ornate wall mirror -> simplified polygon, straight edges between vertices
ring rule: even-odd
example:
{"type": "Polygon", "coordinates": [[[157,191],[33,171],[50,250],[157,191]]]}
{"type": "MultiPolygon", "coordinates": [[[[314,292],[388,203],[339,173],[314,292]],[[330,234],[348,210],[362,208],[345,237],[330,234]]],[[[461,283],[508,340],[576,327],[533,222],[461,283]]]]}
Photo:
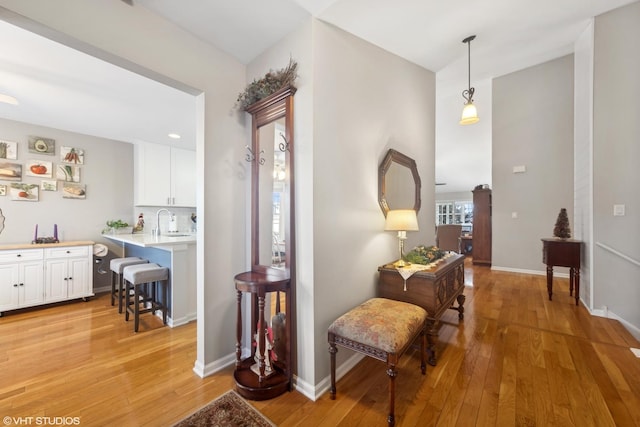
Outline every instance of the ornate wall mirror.
{"type": "Polygon", "coordinates": [[[246,111],[252,114],[252,147],[248,149],[247,160],[252,161],[252,271],[261,272],[276,270],[289,274],[293,258],[293,161],[292,103],[294,88],[285,89],[249,107],[246,111]]]}
{"type": "Polygon", "coordinates": [[[390,209],[413,209],[418,212],[421,206],[421,181],[415,160],[393,149],[389,149],[379,167],[378,176],[378,201],[385,217],[390,209]]]}

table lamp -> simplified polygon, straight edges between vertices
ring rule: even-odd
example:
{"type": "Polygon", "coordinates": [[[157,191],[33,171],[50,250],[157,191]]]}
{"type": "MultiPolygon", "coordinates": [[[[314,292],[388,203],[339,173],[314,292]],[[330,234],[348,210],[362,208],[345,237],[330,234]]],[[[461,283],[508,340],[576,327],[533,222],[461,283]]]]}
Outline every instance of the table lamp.
{"type": "Polygon", "coordinates": [[[397,236],[399,241],[399,261],[395,264],[400,267],[406,265],[403,259],[404,240],[406,240],[406,231],[419,231],[416,212],[417,211],[409,209],[401,209],[397,210],[388,210],[385,223],[385,231],[396,231],[398,232],[397,236]]]}

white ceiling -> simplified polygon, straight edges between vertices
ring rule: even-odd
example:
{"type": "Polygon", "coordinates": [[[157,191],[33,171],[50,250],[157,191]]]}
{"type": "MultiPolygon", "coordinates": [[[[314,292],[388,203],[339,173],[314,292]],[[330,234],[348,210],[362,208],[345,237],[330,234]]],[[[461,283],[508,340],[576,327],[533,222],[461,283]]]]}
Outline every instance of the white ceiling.
{"type": "MultiPolygon", "coordinates": [[[[314,16],[436,73],[438,97],[460,94],[467,82],[467,49],[461,40],[472,33],[478,36],[471,46],[471,82],[489,79],[571,53],[577,36],[586,28],[590,18],[637,0],[540,0],[534,3],[522,0],[446,1],[424,0],[205,0],[133,0],[133,6],[118,2],[123,7],[145,7],[165,17],[198,37],[231,54],[243,63],[247,63],[287,34],[314,16]]],[[[133,74],[9,25],[0,21],[0,38],[5,41],[0,46],[0,93],[7,93],[19,99],[19,107],[0,104],[0,116],[68,130],[131,142],[141,140],[165,143],[169,132],[182,133],[184,145],[193,140],[195,102],[192,96],[133,74]]],[[[463,143],[454,149],[465,151],[463,143]]],[[[465,174],[473,176],[473,170],[467,170],[465,174]]]]}

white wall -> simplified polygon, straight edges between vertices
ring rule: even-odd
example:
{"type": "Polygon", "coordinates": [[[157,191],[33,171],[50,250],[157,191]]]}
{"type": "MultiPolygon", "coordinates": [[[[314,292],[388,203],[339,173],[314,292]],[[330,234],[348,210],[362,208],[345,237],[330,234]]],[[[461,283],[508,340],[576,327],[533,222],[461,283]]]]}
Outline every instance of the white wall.
{"type": "Polygon", "coordinates": [[[573,84],[574,78],[573,54],[495,79],[493,83],[493,130],[492,255],[492,268],[529,272],[543,272],[545,268],[542,259],[540,238],[551,237],[560,208],[566,208],[571,219],[573,215],[573,84]],[[526,166],[526,173],[513,174],[513,166],[526,166]],[[511,218],[515,211],[517,218],[511,218]]]}
{"type": "Polygon", "coordinates": [[[133,148],[131,144],[3,119],[0,119],[0,139],[17,142],[18,148],[17,160],[6,160],[23,165],[23,179],[19,181],[0,181],[0,183],[8,187],[6,196],[0,196],[0,207],[5,217],[5,228],[0,234],[0,244],[23,243],[30,243],[34,235],[35,224],[39,225],[39,237],[52,236],[54,223],[58,225],[58,236],[61,241],[78,240],[91,240],[105,244],[109,243],[100,236],[108,220],[121,219],[132,224],[134,220],[132,215],[133,189],[131,184],[133,177],[133,148]],[[8,193],[11,182],[22,182],[40,185],[42,179],[25,175],[27,162],[31,160],[53,162],[54,177],[45,179],[55,179],[55,169],[60,163],[60,146],[76,147],[84,150],[84,164],[80,166],[80,184],[86,185],[86,199],[71,199],[63,198],[62,181],[58,181],[58,190],[54,192],[40,190],[38,202],[13,201],[8,193]],[[28,139],[30,135],[54,139],[56,146],[55,155],[45,155],[28,152],[28,139]]]}
{"type": "Polygon", "coordinates": [[[246,168],[244,158],[244,133],[243,122],[233,110],[237,95],[245,86],[245,67],[227,54],[205,43],[173,24],[141,7],[131,7],[120,1],[100,0],[88,2],[81,0],[34,0],[27,2],[19,0],[0,0],[0,5],[34,20],[66,36],[68,43],[81,50],[87,50],[145,75],[177,82],[181,87],[189,87],[203,93],[198,97],[197,188],[198,241],[198,344],[196,369],[201,376],[232,361],[227,356],[234,353],[235,341],[235,302],[234,275],[243,269],[245,262],[245,217],[248,208],[245,199],[236,197],[245,191],[246,168]]]}
{"type": "Polygon", "coordinates": [[[640,58],[637,44],[640,39],[640,3],[637,2],[595,18],[594,74],[593,183],[594,262],[593,305],[598,310],[608,306],[609,315],[622,320],[640,338],[640,312],[637,307],[640,296],[639,276],[640,270],[640,242],[637,237],[640,233],[640,198],[638,190],[640,186],[640,170],[637,163],[640,156],[640,107],[638,103],[640,58]],[[625,204],[626,216],[613,216],[613,204],[625,204]],[[627,258],[611,252],[605,248],[610,248],[627,258]]]}

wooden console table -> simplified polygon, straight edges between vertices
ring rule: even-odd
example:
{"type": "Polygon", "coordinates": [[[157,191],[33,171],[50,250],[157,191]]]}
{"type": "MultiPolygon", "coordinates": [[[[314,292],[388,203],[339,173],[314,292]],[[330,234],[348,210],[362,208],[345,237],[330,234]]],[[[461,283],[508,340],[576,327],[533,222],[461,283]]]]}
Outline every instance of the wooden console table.
{"type": "Polygon", "coordinates": [[[549,300],[552,301],[553,277],[553,266],[570,267],[570,296],[573,295],[574,285],[575,287],[575,304],[579,305],[579,293],[580,271],[582,241],[570,239],[548,238],[542,238],[543,246],[543,261],[546,265],[547,279],[547,287],[549,300]]]}
{"type": "Polygon", "coordinates": [[[464,255],[453,254],[431,269],[416,272],[405,281],[393,264],[388,264],[378,268],[379,273],[378,296],[414,304],[424,308],[427,312],[427,337],[428,341],[427,350],[429,354],[429,364],[436,366],[437,361],[435,349],[441,317],[447,309],[457,310],[460,321],[464,318],[464,255]],[[459,306],[453,305],[456,300],[459,306]]]}

